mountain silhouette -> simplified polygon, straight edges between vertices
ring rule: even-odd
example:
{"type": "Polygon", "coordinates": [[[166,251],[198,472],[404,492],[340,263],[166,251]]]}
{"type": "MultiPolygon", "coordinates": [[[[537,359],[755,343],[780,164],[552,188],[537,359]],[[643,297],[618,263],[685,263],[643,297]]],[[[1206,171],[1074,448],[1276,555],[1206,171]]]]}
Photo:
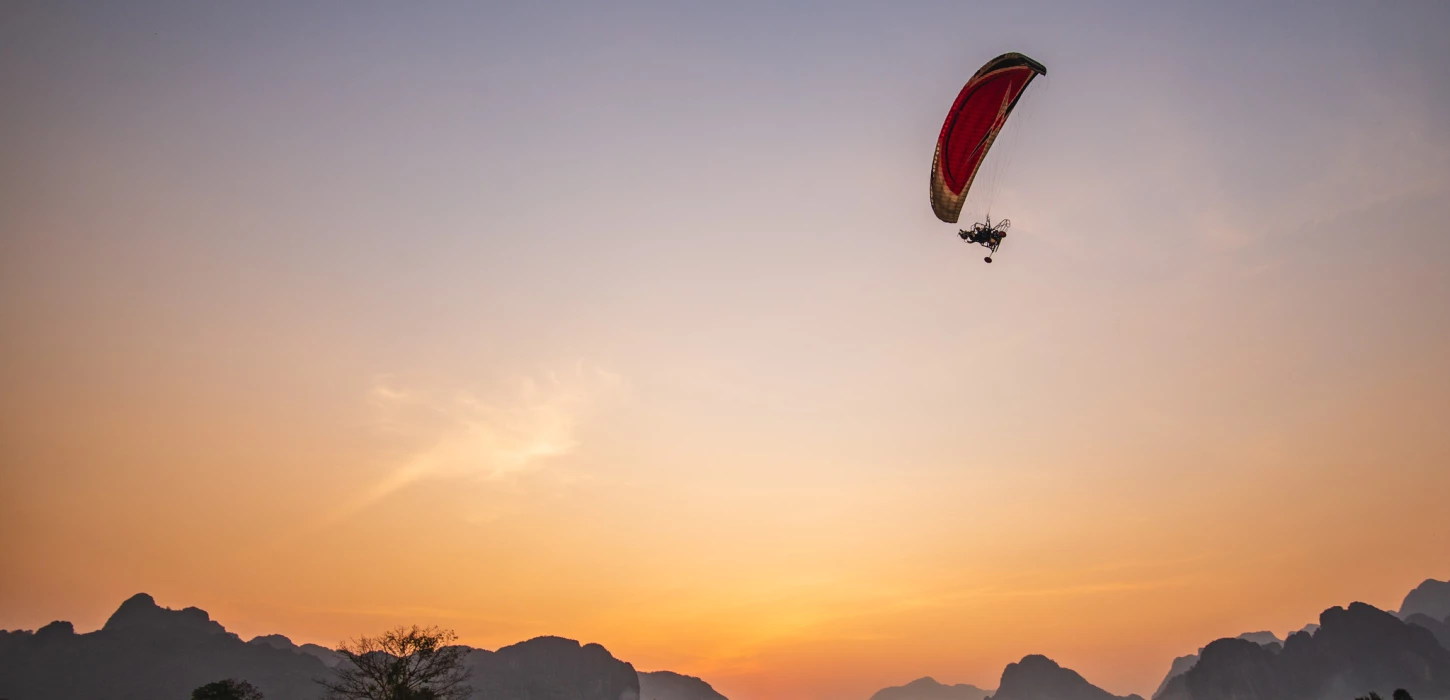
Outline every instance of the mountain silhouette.
{"type": "MultiPolygon", "coordinates": [[[[319,700],[323,691],[315,680],[330,678],[347,657],[317,644],[297,645],[281,634],[259,636],[245,642],[199,608],[169,609],[142,592],[124,601],[99,630],[78,635],[70,622],[56,621],[34,631],[0,631],[0,697],[21,700],[70,700],[80,698],[115,700],[187,700],[192,689],[223,678],[247,680],[272,700],[319,700]]],[[[1270,632],[1255,632],[1213,642],[1193,654],[1177,658],[1153,700],[1337,700],[1377,693],[1385,698],[1401,687],[1422,700],[1450,699],[1450,611],[1439,617],[1450,584],[1430,579],[1408,594],[1398,616],[1359,602],[1323,611],[1319,620],[1281,642],[1270,632]]],[[[666,671],[640,673],[601,646],[547,635],[492,651],[468,648],[463,660],[471,673],[472,700],[727,700],[703,680],[666,671]]],[[[992,693],[968,684],[946,686],[929,677],[878,691],[870,700],[1142,700],[1138,695],[1115,696],[1044,656],[1030,655],[1004,669],[998,689],[992,693]]]]}
{"type": "Polygon", "coordinates": [[[885,688],[872,695],[870,700],[983,700],[993,692],[968,684],[944,685],[929,677],[923,677],[905,685],[885,688]]]}
{"type": "Polygon", "coordinates": [[[1423,614],[1435,620],[1444,620],[1450,616],[1450,581],[1441,581],[1433,579],[1427,579],[1406,595],[1398,613],[1401,618],[1407,618],[1416,614],[1423,614]]]}
{"type": "MultiPolygon", "coordinates": [[[[318,700],[324,691],[314,680],[332,677],[334,667],[347,661],[335,651],[313,644],[298,646],[282,635],[264,635],[245,643],[198,607],[174,610],[158,606],[150,595],[139,594],[125,601],[100,630],[77,635],[71,622],[55,621],[35,631],[0,631],[0,697],[21,700],[187,700],[194,688],[225,678],[244,680],[259,688],[268,700],[318,700]]],[[[470,648],[464,659],[472,674],[473,700],[639,700],[639,680],[631,664],[615,659],[603,646],[554,637],[541,637],[493,651],[470,648]]]]}
{"type": "Polygon", "coordinates": [[[1042,655],[1028,655],[1019,662],[1008,664],[1002,675],[998,690],[991,696],[989,700],[1143,700],[1139,695],[1116,696],[1091,684],[1075,671],[1062,667],[1052,660],[1042,655]]]}
{"type": "Polygon", "coordinates": [[[639,672],[640,700],[728,700],[722,695],[706,682],[701,679],[668,671],[639,672]]]}
{"type": "Polygon", "coordinates": [[[1440,645],[1430,630],[1403,622],[1394,615],[1357,601],[1347,608],[1335,607],[1321,613],[1319,629],[1312,633],[1301,632],[1291,635],[1280,648],[1276,645],[1264,646],[1242,639],[1220,639],[1204,647],[1197,665],[1171,680],[1156,700],[1319,700],[1323,698],[1353,698],[1375,692],[1387,698],[1396,688],[1404,688],[1417,698],[1438,698],[1450,695],[1450,651],[1440,645]]]}
{"type": "Polygon", "coordinates": [[[639,700],[640,682],[633,666],[614,657],[600,644],[584,644],[560,637],[544,636],[502,648],[494,652],[474,648],[465,657],[464,662],[471,672],[469,683],[474,689],[473,698],[492,700],[639,700]]]}
{"type": "MultiPolygon", "coordinates": [[[[1184,673],[1196,665],[1204,649],[1200,648],[1196,654],[1190,654],[1175,658],[1167,674],[1154,692],[1152,697],[1156,700],[1164,691],[1172,679],[1184,673]]],[[[1239,634],[1236,638],[1265,646],[1277,645],[1282,647],[1282,641],[1271,632],[1264,631],[1239,634]]]]}
{"type": "Polygon", "coordinates": [[[212,620],[205,611],[195,607],[189,607],[179,610],[160,607],[149,594],[139,593],[122,603],[109,618],[101,630],[115,632],[143,630],[157,632],[188,630],[192,632],[211,635],[228,635],[240,641],[240,638],[227,632],[223,626],[212,620]]]}
{"type": "Polygon", "coordinates": [[[322,694],[314,679],[328,676],[331,672],[318,658],[265,645],[244,643],[196,607],[175,610],[159,607],[149,595],[140,594],[125,601],[99,631],[77,635],[71,622],[53,622],[34,632],[18,631],[0,633],[0,697],[28,700],[74,700],[82,698],[104,698],[108,700],[185,700],[195,687],[224,678],[244,678],[260,689],[269,700],[313,700],[322,694]]]}

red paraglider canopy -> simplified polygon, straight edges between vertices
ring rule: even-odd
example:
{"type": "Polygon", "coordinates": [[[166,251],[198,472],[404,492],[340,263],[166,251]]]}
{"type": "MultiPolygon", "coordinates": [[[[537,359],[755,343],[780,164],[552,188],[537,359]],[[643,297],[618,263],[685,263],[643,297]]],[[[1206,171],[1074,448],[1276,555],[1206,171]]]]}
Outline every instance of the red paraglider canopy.
{"type": "Polygon", "coordinates": [[[1043,65],[1019,53],[1008,53],[993,59],[981,68],[962,89],[947,116],[938,141],[932,169],[931,194],[933,209],[940,220],[950,223],[957,222],[968,191],[985,156],[1027,86],[1036,75],[1047,73],[1043,65]]]}

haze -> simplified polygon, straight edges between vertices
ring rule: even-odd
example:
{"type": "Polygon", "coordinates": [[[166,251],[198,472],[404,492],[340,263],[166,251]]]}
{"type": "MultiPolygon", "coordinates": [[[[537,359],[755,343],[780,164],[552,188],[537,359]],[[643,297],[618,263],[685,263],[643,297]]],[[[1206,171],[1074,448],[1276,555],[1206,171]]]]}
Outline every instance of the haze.
{"type": "Polygon", "coordinates": [[[545,633],[601,643],[638,667],[700,675],[733,700],[855,700],[921,676],[991,688],[1005,663],[1042,652],[1113,692],[1150,694],[1173,659],[1220,635],[1300,628],[1326,607],[1360,599],[1387,609],[1423,578],[1449,576],[1450,410],[1450,7],[1443,3],[1144,4],[896,2],[286,4],[9,2],[0,19],[0,628],[35,628],[59,618],[93,630],[127,596],[145,590],[165,606],[199,605],[242,636],[277,632],[322,645],[397,624],[440,624],[489,649],[545,633]],[[930,213],[926,178],[943,113],[977,65],[1004,51],[1022,51],[1050,68],[1022,105],[1027,120],[998,146],[1012,157],[990,209],[1015,225],[992,266],[930,213]]]}

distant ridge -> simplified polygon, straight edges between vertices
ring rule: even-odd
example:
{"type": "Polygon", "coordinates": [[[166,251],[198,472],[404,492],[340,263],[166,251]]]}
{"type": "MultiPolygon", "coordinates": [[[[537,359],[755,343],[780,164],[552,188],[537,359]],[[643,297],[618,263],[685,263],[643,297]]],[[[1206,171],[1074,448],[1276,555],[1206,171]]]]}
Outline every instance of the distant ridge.
{"type": "Polygon", "coordinates": [[[640,700],[728,700],[724,696],[715,690],[710,684],[699,678],[667,671],[639,672],[640,700]]]}
{"type": "Polygon", "coordinates": [[[254,637],[247,644],[262,644],[273,648],[306,654],[316,657],[330,668],[334,668],[347,659],[345,656],[334,650],[314,644],[295,645],[287,636],[279,634],[274,634],[254,637]]]}
{"type": "Polygon", "coordinates": [[[929,677],[922,677],[903,686],[895,686],[882,689],[871,696],[870,700],[983,700],[990,695],[990,691],[968,684],[944,685],[929,677]]]}
{"type": "Polygon", "coordinates": [[[475,689],[472,698],[479,700],[639,700],[640,680],[632,665],[617,659],[600,644],[584,644],[562,637],[544,636],[501,648],[494,652],[473,648],[464,659],[472,674],[469,684],[475,689]]]}

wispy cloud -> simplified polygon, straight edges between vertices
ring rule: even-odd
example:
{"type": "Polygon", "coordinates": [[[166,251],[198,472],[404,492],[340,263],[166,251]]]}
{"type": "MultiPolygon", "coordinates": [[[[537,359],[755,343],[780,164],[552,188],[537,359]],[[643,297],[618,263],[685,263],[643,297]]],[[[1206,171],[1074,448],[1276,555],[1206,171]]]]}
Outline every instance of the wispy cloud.
{"type": "Polygon", "coordinates": [[[468,390],[439,391],[408,384],[394,376],[377,377],[367,396],[378,417],[373,429],[402,439],[407,445],[386,475],[334,513],[328,520],[338,520],[377,502],[420,480],[442,478],[506,481],[534,469],[553,458],[569,454],[578,447],[577,426],[591,404],[600,397],[623,386],[620,376],[581,363],[566,371],[516,378],[501,390],[486,394],[468,390]]]}

